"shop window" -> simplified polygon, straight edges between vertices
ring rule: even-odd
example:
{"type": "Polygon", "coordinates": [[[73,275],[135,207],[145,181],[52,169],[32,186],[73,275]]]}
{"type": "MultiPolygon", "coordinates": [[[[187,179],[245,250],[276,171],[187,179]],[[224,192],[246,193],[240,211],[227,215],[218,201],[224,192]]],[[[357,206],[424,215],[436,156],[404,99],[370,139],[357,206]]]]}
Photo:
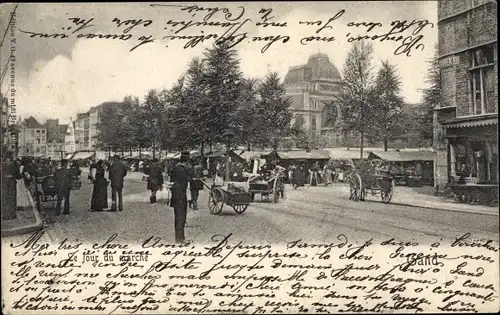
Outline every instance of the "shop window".
{"type": "Polygon", "coordinates": [[[492,45],[488,45],[477,49],[472,52],[472,67],[477,67],[479,66],[493,64],[494,62],[494,46],[492,45]]]}
{"type": "Polygon", "coordinates": [[[471,70],[472,102],[472,109],[470,114],[477,115],[496,112],[494,96],[494,67],[492,66],[471,70]]]}

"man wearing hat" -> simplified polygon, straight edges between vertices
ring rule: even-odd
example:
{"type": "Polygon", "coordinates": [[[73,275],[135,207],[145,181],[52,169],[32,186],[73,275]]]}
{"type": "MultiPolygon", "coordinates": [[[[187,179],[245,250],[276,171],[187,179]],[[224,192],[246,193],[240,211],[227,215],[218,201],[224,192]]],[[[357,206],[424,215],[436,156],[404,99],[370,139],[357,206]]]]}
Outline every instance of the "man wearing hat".
{"type": "Polygon", "coordinates": [[[171,188],[172,194],[171,201],[171,205],[174,209],[174,217],[175,239],[176,243],[184,243],[185,241],[184,230],[186,222],[187,212],[187,193],[188,183],[193,179],[192,169],[188,166],[189,158],[189,152],[182,152],[179,163],[174,166],[171,171],[171,181],[173,184],[171,188]]]}
{"type": "Polygon", "coordinates": [[[123,212],[123,200],[122,193],[124,182],[124,178],[127,174],[127,167],[122,161],[119,155],[115,155],[112,163],[109,168],[109,179],[111,183],[112,198],[112,202],[111,211],[116,212],[117,208],[116,200],[118,194],[118,210],[123,212]]]}

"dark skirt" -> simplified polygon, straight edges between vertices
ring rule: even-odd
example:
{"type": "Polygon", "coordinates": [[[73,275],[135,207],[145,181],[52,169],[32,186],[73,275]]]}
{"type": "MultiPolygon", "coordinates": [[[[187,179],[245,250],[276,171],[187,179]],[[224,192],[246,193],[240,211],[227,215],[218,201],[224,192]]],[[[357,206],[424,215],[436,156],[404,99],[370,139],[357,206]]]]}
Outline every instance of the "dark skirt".
{"type": "Polygon", "coordinates": [[[161,189],[162,188],[163,182],[161,179],[157,178],[153,178],[149,177],[148,180],[147,185],[147,189],[153,191],[157,191],[161,189]]]}
{"type": "Polygon", "coordinates": [[[204,186],[201,180],[194,180],[190,182],[190,190],[203,190],[204,188],[204,186]]]}
{"type": "Polygon", "coordinates": [[[305,181],[304,174],[302,170],[295,170],[292,175],[292,183],[294,186],[303,187],[305,183],[305,181]]]}
{"type": "Polygon", "coordinates": [[[106,179],[102,178],[102,179],[95,180],[92,194],[91,205],[91,210],[100,210],[107,209],[108,207],[107,188],[107,184],[106,179]]]}

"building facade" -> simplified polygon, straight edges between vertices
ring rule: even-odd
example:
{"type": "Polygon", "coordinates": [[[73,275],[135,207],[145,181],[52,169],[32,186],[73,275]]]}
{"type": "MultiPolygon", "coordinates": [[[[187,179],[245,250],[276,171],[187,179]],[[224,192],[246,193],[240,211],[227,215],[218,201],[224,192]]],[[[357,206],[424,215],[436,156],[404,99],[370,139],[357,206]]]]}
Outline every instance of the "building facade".
{"type": "Polygon", "coordinates": [[[40,123],[33,117],[30,117],[24,120],[19,119],[18,134],[19,137],[18,142],[18,156],[26,156],[45,157],[47,153],[47,141],[46,126],[40,123]]]}
{"type": "Polygon", "coordinates": [[[439,54],[439,64],[442,88],[441,102],[434,112],[434,147],[437,152],[435,183],[442,188],[453,179],[459,169],[467,169],[469,176],[479,183],[498,182],[498,137],[497,133],[498,117],[497,9],[496,1],[482,0],[447,0],[438,2],[439,54]]]}
{"type": "Polygon", "coordinates": [[[60,125],[58,119],[48,119],[45,124],[47,129],[47,157],[48,157],[54,160],[59,160],[65,157],[65,136],[67,131],[68,125],[60,125]]]}
{"type": "Polygon", "coordinates": [[[284,82],[286,90],[286,95],[290,97],[292,101],[291,110],[294,115],[292,124],[299,120],[303,123],[303,128],[308,136],[310,142],[320,142],[325,146],[342,146],[345,142],[345,138],[340,131],[336,128],[339,120],[340,111],[335,96],[340,92],[341,76],[338,70],[329,59],[328,55],[319,53],[309,57],[307,64],[290,68],[285,78],[284,82]]]}

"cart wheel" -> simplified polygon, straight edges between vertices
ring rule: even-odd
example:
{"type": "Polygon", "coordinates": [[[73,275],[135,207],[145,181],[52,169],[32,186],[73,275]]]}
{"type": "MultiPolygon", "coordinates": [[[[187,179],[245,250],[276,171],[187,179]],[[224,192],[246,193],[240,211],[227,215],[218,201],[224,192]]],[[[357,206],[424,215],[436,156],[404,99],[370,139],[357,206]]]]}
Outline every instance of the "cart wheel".
{"type": "Polygon", "coordinates": [[[362,184],[361,177],[356,173],[350,175],[349,177],[350,195],[349,199],[355,201],[360,201],[360,200],[362,196],[362,184]]]}
{"type": "Polygon", "coordinates": [[[273,203],[278,203],[280,198],[280,193],[279,191],[275,191],[273,195],[274,195],[273,201],[275,202],[273,203]]]}
{"type": "Polygon", "coordinates": [[[391,201],[393,193],[392,187],[391,186],[391,190],[387,191],[381,191],[381,196],[382,202],[387,204],[388,203],[391,201]]]}
{"type": "Polygon", "coordinates": [[[222,197],[220,193],[217,189],[214,189],[210,191],[209,198],[209,210],[211,214],[215,215],[219,214],[222,210],[223,206],[223,202],[222,197]]]}
{"type": "Polygon", "coordinates": [[[233,208],[238,214],[243,214],[241,213],[245,212],[248,207],[248,205],[234,205],[233,208]]]}

